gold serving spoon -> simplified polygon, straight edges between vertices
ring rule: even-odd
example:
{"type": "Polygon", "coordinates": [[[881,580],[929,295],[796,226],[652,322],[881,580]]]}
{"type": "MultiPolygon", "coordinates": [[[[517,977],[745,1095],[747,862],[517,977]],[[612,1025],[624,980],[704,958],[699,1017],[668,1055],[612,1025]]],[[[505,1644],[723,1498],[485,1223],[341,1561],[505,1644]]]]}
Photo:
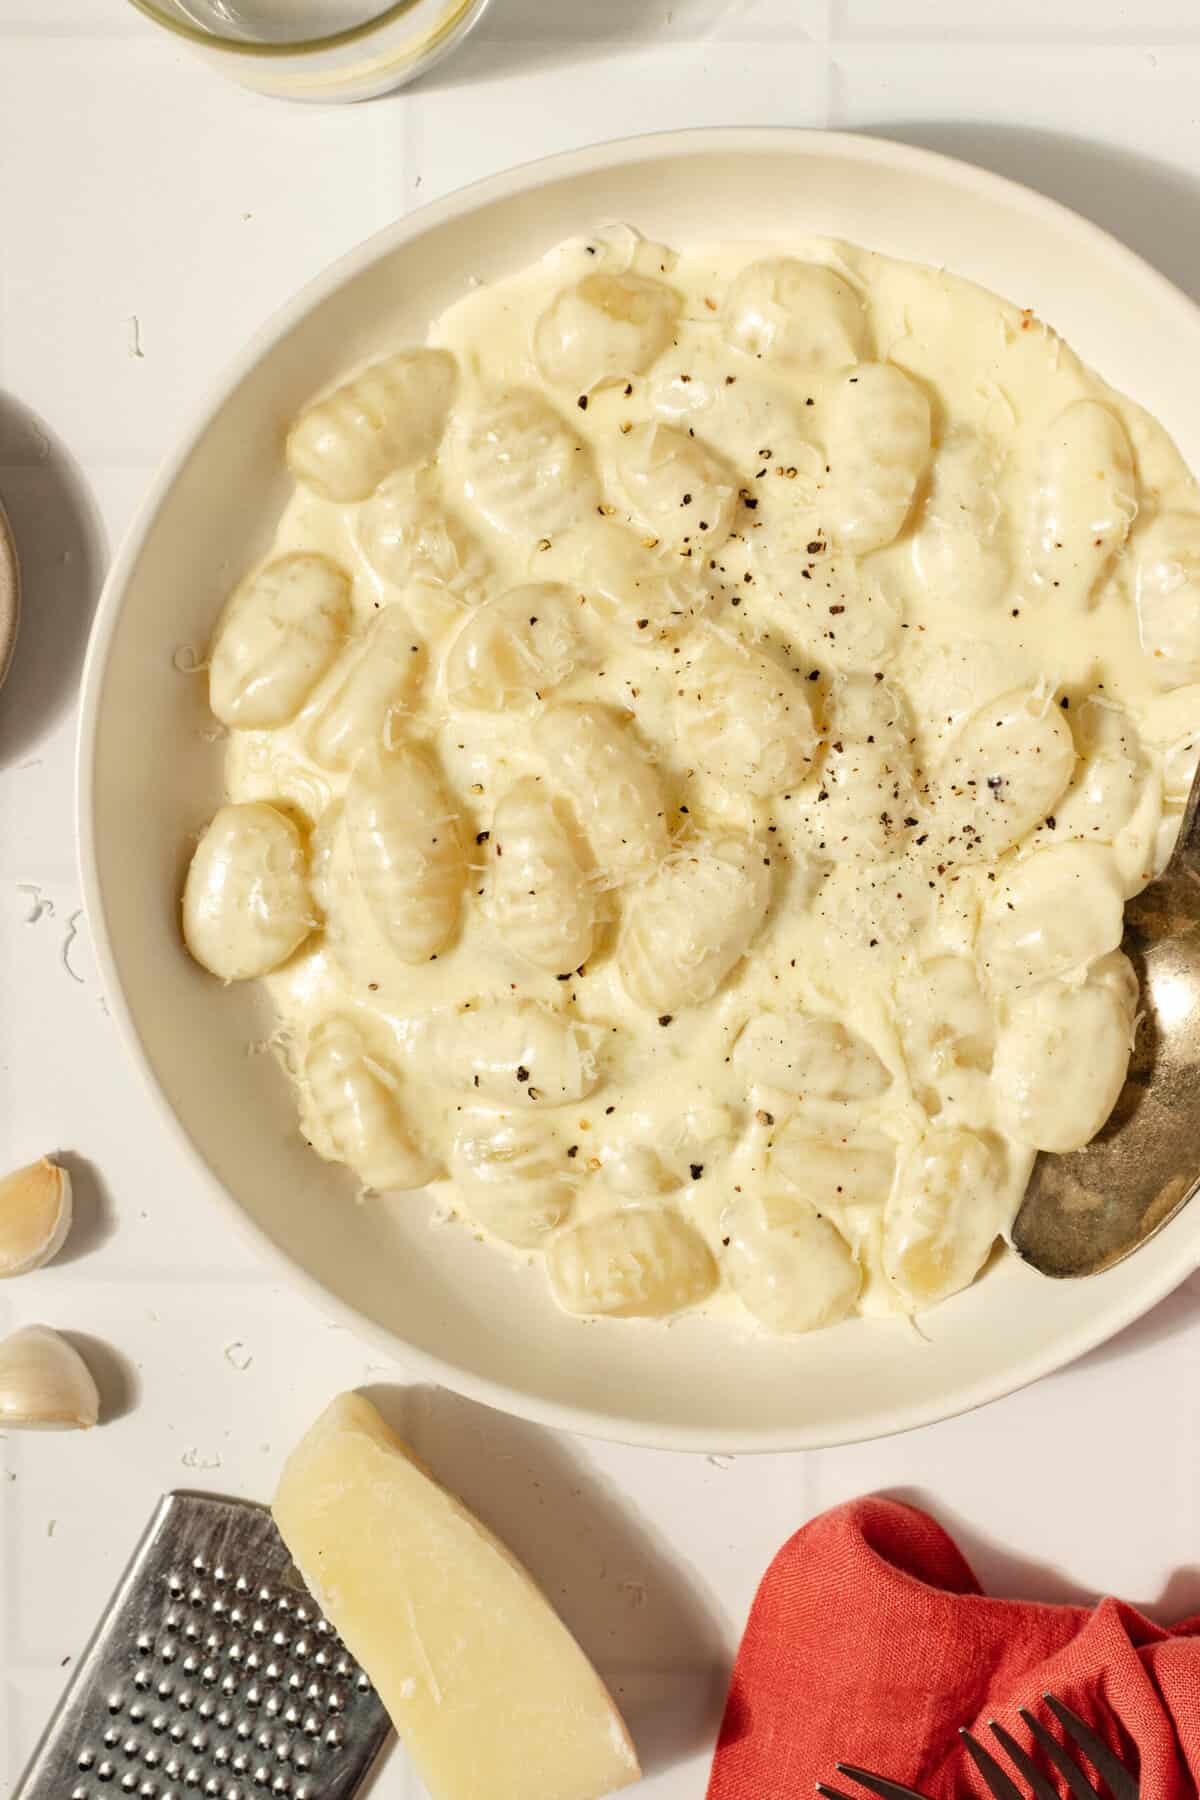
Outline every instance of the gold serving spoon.
{"type": "MultiPolygon", "coordinates": [[[[1013,1242],[1021,1257],[1047,1276],[1069,1278],[1093,1275],[1124,1259],[1175,1216],[1200,1185],[1200,769],[1193,780],[1176,847],[1163,874],[1126,905],[1123,947],[1139,978],[1142,1010],[1125,1084],[1106,1126],[1090,1144],[1069,1154],[1039,1153],[1014,1227],[1013,1242]]],[[[1086,1058],[1090,1047],[1081,1042],[1077,1054],[1086,1058]]]]}

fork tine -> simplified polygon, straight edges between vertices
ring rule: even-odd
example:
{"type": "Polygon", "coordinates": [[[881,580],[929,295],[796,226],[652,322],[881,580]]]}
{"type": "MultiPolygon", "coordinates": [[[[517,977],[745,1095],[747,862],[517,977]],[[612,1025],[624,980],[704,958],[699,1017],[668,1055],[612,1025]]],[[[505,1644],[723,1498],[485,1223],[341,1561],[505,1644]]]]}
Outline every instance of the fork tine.
{"type": "Polygon", "coordinates": [[[883,1800],[927,1800],[915,1790],[896,1782],[851,1765],[840,1763],[836,1765],[839,1774],[847,1777],[883,1800]]]}
{"type": "Polygon", "coordinates": [[[1048,1692],[1042,1698],[1058,1720],[1065,1733],[1085,1755],[1108,1786],[1115,1800],[1138,1800],[1139,1784],[1102,1739],[1068,1707],[1048,1692]]]}
{"type": "Polygon", "coordinates": [[[816,1785],[816,1792],[827,1800],[851,1800],[850,1796],[835,1788],[819,1781],[816,1785]]]}
{"type": "Polygon", "coordinates": [[[1020,1790],[990,1753],[964,1727],[959,1734],[968,1753],[978,1769],[995,1800],[1023,1800],[1020,1790]]]}
{"type": "Polygon", "coordinates": [[[989,1729],[1000,1744],[1009,1760],[1030,1786],[1033,1800],[1059,1800],[1056,1791],[1048,1780],[1039,1770],[1028,1753],[1016,1741],[1007,1730],[995,1720],[990,1720],[989,1729]]]}
{"type": "Polygon", "coordinates": [[[1058,1741],[1028,1709],[1021,1709],[1020,1715],[1050,1761],[1063,1777],[1072,1795],[1078,1800],[1099,1800],[1099,1793],[1058,1741]]]}

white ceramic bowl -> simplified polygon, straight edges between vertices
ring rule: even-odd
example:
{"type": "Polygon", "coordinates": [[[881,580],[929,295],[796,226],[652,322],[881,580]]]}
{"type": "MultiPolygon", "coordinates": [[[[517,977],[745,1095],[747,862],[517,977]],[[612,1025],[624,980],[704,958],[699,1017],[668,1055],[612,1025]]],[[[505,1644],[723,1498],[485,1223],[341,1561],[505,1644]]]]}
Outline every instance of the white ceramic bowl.
{"type": "Polygon", "coordinates": [[[854,1321],[793,1341],[744,1334],[689,1316],[669,1326],[570,1320],[549,1302],[539,1270],[517,1267],[458,1227],[429,1228],[422,1199],[354,1206],[344,1178],[303,1148],[287,1083],[270,1056],[246,1057],[247,1042],[264,1035],[263,999],[250,987],[224,989],[190,962],[179,941],[178,894],[191,839],[220,799],[221,749],[206,738],[205,684],[175,672],[178,646],[204,646],[229,583],[265,547],[288,486],[280,452],[285,426],[312,392],[361,357],[424,334],[429,318],[461,293],[469,277],[497,277],[587,227],[620,219],[676,245],[821,232],[954,270],[1040,312],[1106,377],[1156,413],[1200,467],[1200,312],[1131,252],[1056,204],[972,167],[873,138],[782,130],[709,130],[631,140],[566,155],[502,175],[428,207],[369,241],[310,286],[255,339],[158,479],[120,553],[100,604],[85,675],[79,755],[79,826],[88,916],[116,1019],[181,1150],[225,1209],[248,1221],[277,1262],[327,1308],[417,1374],[534,1420],[648,1445],[735,1452],[820,1446],[886,1434],[966,1410],[1028,1382],[1094,1346],[1143,1313],[1200,1263],[1200,1205],[1194,1205],[1125,1264],[1089,1282],[1054,1284],[1001,1256],[981,1282],[924,1318],[921,1335],[899,1323],[854,1321]]]}

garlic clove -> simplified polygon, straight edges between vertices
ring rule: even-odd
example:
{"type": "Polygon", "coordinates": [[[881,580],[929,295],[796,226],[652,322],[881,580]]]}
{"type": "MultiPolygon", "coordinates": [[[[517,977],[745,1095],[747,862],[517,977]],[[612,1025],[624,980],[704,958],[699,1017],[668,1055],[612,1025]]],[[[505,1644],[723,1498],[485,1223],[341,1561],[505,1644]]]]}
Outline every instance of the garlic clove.
{"type": "Polygon", "coordinates": [[[86,1429],[96,1425],[99,1414],[99,1394],[94,1380],[82,1357],[60,1333],[46,1326],[34,1325],[19,1330],[0,1343],[0,1428],[57,1429],[86,1429]]]}
{"type": "Polygon", "coordinates": [[[22,1274],[39,1268],[59,1253],[72,1223],[72,1186],[69,1172],[43,1157],[39,1162],[13,1172],[0,1180],[0,1278],[22,1274]]]}

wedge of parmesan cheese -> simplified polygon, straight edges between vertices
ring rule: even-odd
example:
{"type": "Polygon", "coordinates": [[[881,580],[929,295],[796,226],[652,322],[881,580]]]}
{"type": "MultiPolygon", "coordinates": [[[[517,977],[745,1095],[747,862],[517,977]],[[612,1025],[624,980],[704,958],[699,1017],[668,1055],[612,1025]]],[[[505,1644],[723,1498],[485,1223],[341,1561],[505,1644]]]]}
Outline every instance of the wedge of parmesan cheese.
{"type": "Polygon", "coordinates": [[[640,1768],[627,1730],[599,1676],[521,1564],[451,1493],[440,1486],[364,1397],[350,1392],[332,1402],[291,1455],[283,1472],[272,1510],[283,1539],[314,1597],[372,1680],[433,1800],[597,1800],[640,1779],[640,1768]]]}

